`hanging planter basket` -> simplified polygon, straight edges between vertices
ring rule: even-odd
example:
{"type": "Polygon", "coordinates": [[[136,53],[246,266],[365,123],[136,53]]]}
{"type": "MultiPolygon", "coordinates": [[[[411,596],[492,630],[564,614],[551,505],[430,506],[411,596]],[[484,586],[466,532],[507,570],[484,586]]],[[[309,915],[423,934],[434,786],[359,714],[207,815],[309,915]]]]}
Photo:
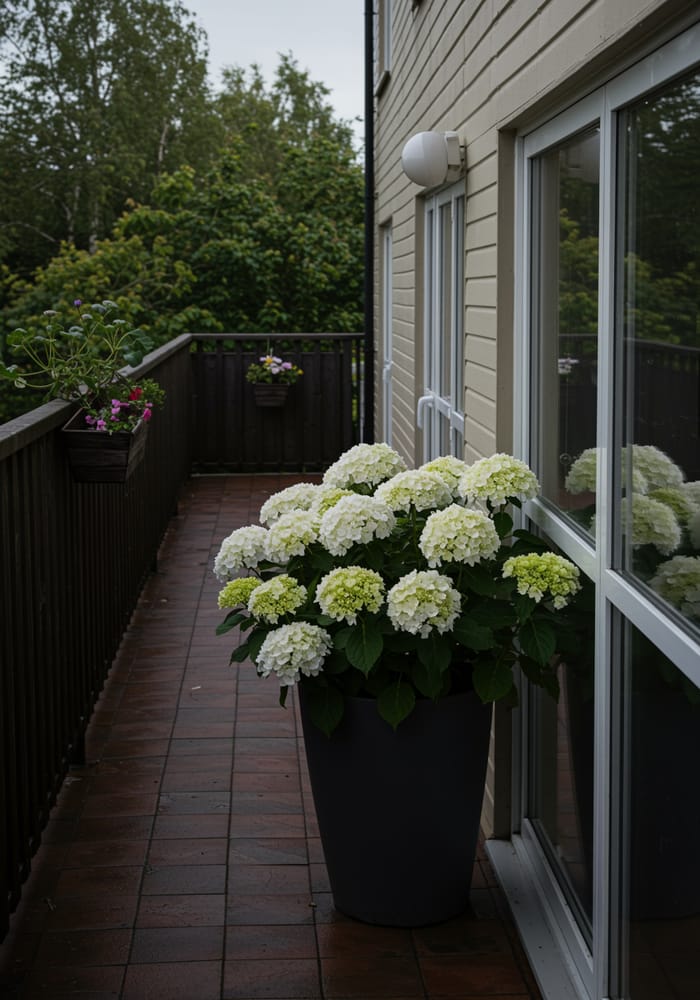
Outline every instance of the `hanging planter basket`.
{"type": "Polygon", "coordinates": [[[271,384],[273,383],[253,383],[253,392],[256,405],[262,407],[283,407],[286,401],[289,389],[289,384],[285,383],[271,384]]]}
{"type": "Polygon", "coordinates": [[[118,431],[111,434],[85,428],[84,413],[81,409],[62,428],[61,433],[65,443],[68,460],[74,480],[78,482],[119,483],[126,481],[144,457],[148,426],[142,419],[132,431],[118,431]]]}

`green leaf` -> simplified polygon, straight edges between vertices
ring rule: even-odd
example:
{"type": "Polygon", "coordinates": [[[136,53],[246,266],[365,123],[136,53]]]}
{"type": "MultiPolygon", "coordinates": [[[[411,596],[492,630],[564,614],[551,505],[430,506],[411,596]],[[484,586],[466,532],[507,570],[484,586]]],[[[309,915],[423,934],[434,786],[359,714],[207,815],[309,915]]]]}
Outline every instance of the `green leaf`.
{"type": "Polygon", "coordinates": [[[380,714],[395,730],[401,721],[409,715],[415,706],[415,694],[412,685],[402,680],[400,676],[384,689],[377,698],[377,706],[380,714]]]}
{"type": "Polygon", "coordinates": [[[345,645],[345,652],[350,663],[366,675],[368,674],[381,655],[383,647],[383,639],[381,631],[375,622],[362,619],[352,631],[345,645]]]}
{"type": "Polygon", "coordinates": [[[339,724],[344,714],[344,699],[342,693],[332,685],[316,685],[305,687],[306,703],[311,721],[327,736],[329,737],[339,724]]]}
{"type": "Polygon", "coordinates": [[[459,643],[473,650],[485,650],[494,648],[496,641],[491,628],[476,622],[471,618],[465,615],[457,620],[452,633],[459,643]]]}
{"type": "Polygon", "coordinates": [[[233,614],[229,614],[224,621],[217,626],[216,631],[216,635],[222,635],[236,627],[242,621],[248,617],[244,612],[234,612],[233,614]]]}
{"type": "Polygon", "coordinates": [[[535,618],[532,618],[524,624],[519,633],[520,645],[524,653],[543,666],[549,663],[556,650],[556,639],[554,631],[549,624],[539,621],[535,618]]]}
{"type": "Polygon", "coordinates": [[[230,662],[244,662],[249,657],[250,647],[248,642],[244,642],[233,651],[230,658],[230,662]]]}
{"type": "Polygon", "coordinates": [[[484,703],[507,697],[514,687],[512,671],[509,664],[495,659],[480,662],[475,666],[472,676],[475,691],[484,703]]]}
{"type": "Polygon", "coordinates": [[[435,699],[439,697],[443,690],[445,677],[442,671],[433,664],[418,661],[413,664],[411,672],[411,677],[415,686],[421,694],[428,698],[435,699]]]}
{"type": "Polygon", "coordinates": [[[249,653],[252,660],[256,661],[261,647],[268,633],[268,630],[261,629],[252,631],[248,641],[249,653]]]}
{"type": "Polygon", "coordinates": [[[498,511],[493,515],[492,519],[500,540],[507,537],[511,534],[513,527],[513,521],[511,516],[505,511],[498,511]]]}
{"type": "Polygon", "coordinates": [[[451,644],[448,639],[441,635],[431,634],[416,645],[419,661],[429,668],[433,667],[437,669],[438,673],[442,673],[449,668],[452,656],[451,644]]]}

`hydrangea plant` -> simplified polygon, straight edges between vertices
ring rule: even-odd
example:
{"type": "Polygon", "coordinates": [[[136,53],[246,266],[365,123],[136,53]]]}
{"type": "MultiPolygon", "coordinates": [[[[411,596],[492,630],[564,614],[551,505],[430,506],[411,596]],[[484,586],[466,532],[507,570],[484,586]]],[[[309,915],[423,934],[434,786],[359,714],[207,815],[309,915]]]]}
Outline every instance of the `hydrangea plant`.
{"type": "Polygon", "coordinates": [[[300,483],[271,496],[262,506],[259,525],[240,527],[223,540],[213,568],[222,586],[218,605],[228,611],[218,633],[238,630],[233,662],[252,658],[261,677],[276,676],[283,705],[290,686],[303,684],[312,720],[329,735],[342,718],[346,696],[361,694],[375,699],[380,715],[395,728],[411,713],[418,698],[438,699],[451,691],[474,689],[483,701],[517,701],[517,669],[556,697],[558,655],[577,649],[577,628],[587,620],[575,609],[580,583],[577,566],[551,550],[541,538],[514,527],[510,509],[538,493],[537,479],[525,464],[503,453],[468,465],[448,457],[409,471],[399,454],[385,444],[358,444],[327,469],[321,484],[300,483]]]}

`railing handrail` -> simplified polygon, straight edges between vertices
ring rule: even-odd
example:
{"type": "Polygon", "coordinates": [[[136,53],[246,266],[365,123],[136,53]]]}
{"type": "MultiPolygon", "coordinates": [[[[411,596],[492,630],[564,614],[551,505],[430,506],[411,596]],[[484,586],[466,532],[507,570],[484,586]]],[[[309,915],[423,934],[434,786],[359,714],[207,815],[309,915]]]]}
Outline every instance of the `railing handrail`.
{"type": "MultiPolygon", "coordinates": [[[[0,425],[0,460],[5,459],[66,422],[75,410],[77,405],[76,401],[67,401],[56,399],[39,406],[0,425]]],[[[122,371],[130,375],[146,375],[179,351],[192,339],[190,334],[182,334],[146,355],[137,368],[125,367],[122,371]]]]}
{"type": "Polygon", "coordinates": [[[298,340],[316,341],[331,340],[355,340],[362,339],[364,335],[360,332],[354,333],[345,332],[341,333],[239,333],[206,333],[194,333],[188,334],[194,340],[232,341],[264,341],[268,342],[298,340]]]}

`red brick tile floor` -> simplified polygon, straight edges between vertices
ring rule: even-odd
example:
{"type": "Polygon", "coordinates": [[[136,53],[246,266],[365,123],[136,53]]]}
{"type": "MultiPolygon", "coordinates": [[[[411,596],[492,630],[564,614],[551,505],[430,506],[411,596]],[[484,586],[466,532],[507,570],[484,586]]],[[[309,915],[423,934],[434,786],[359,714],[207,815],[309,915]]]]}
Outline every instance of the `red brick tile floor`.
{"type": "Polygon", "coordinates": [[[70,770],[0,954],[0,996],[6,998],[70,1000],[294,1000],[438,1000],[533,1000],[540,997],[502,895],[482,850],[475,861],[470,911],[442,925],[412,930],[363,925],[334,911],[308,785],[296,707],[279,708],[277,686],[258,679],[251,664],[229,666],[230,640],[216,636],[218,584],[210,567],[223,537],[236,527],[256,521],[263,500],[300,477],[268,476],[195,477],[184,487],[179,510],[164,539],[156,571],[147,582],[93,716],[87,738],[87,765],[70,770]]]}

